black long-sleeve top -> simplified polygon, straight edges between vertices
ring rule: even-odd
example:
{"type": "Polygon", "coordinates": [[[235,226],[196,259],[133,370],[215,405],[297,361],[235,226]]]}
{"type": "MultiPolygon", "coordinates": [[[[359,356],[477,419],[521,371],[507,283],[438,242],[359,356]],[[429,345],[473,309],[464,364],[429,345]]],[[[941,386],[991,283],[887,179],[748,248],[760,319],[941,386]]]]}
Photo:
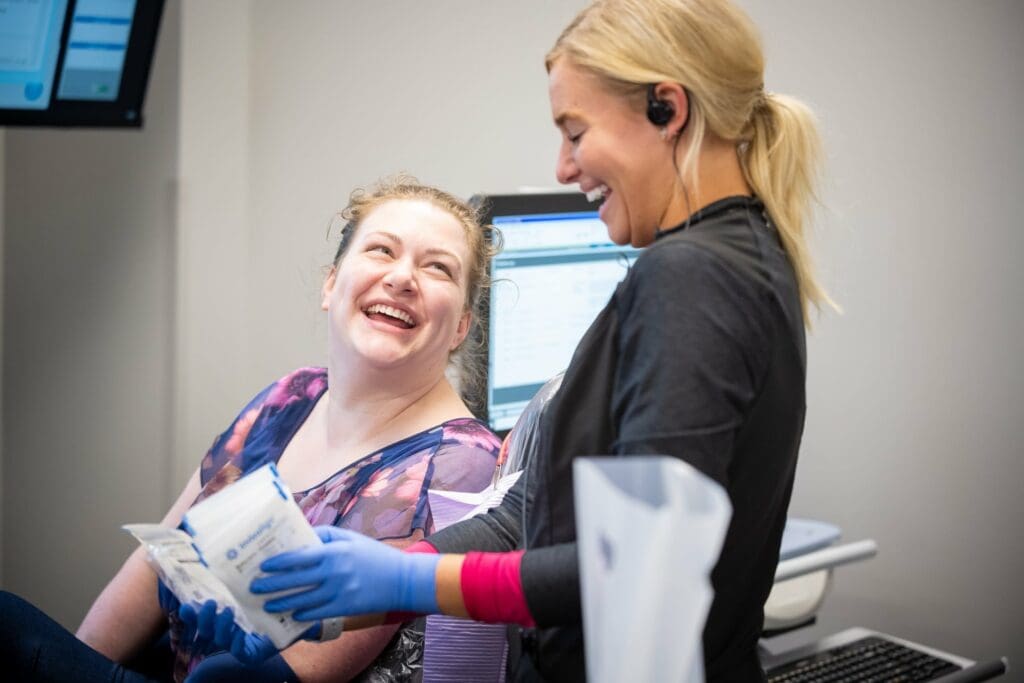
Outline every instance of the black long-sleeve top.
{"type": "Polygon", "coordinates": [[[429,541],[442,552],[527,550],[522,559],[521,579],[527,604],[538,626],[523,648],[532,666],[546,680],[583,680],[583,644],[573,496],[572,459],[578,455],[664,454],[678,457],[725,486],[734,510],[721,555],[711,575],[715,596],[703,634],[707,681],[764,680],[755,649],[763,623],[763,605],[771,588],[792,485],[805,410],[805,338],[796,279],[778,235],[756,197],[730,197],[710,205],[673,230],[665,231],[642,253],[579,344],[559,390],[540,418],[537,452],[531,455],[526,471],[498,508],[432,536],[429,541]]]}

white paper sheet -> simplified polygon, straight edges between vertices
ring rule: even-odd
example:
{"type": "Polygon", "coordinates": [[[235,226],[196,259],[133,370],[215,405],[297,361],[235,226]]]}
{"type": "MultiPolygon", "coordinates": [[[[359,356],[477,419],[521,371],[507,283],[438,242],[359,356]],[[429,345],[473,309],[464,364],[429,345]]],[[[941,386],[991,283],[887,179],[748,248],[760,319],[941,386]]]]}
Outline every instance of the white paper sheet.
{"type": "Polygon", "coordinates": [[[574,488],[588,680],[597,683],[628,680],[645,681],[704,681],[702,632],[713,596],[709,575],[718,558],[732,512],[728,497],[722,487],[677,458],[658,456],[576,458],[574,462],[574,488]]]}
{"type": "Polygon", "coordinates": [[[494,484],[477,493],[428,489],[428,497],[438,530],[449,525],[485,512],[501,503],[508,490],[514,485],[521,475],[521,470],[504,476],[494,484]]]}

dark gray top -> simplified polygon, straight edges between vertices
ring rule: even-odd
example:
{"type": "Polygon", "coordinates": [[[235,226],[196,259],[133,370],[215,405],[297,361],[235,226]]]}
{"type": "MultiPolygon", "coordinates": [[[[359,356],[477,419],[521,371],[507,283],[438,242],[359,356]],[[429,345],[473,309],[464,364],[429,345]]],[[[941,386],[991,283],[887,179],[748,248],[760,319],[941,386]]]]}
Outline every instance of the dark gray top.
{"type": "Polygon", "coordinates": [[[582,680],[584,669],[571,462],[576,455],[664,454],[678,457],[724,485],[735,509],[720,558],[711,577],[716,594],[703,637],[707,680],[762,680],[756,649],[763,619],[763,604],[771,588],[792,485],[805,409],[805,331],[793,269],[758,199],[733,196],[710,205],[673,230],[665,232],[643,252],[579,344],[559,391],[540,418],[537,450],[520,481],[496,510],[430,537],[441,552],[502,551],[526,547],[521,574],[527,603],[540,628],[524,637],[525,669],[551,680],[582,680]]]}

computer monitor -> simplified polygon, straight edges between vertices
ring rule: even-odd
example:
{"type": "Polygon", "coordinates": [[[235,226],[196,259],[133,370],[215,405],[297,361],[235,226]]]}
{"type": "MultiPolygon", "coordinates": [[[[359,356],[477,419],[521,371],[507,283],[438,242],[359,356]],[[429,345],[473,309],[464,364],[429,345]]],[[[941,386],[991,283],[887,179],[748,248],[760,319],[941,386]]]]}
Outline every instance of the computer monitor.
{"type": "Polygon", "coordinates": [[[580,339],[607,301],[640,251],[628,246],[618,246],[610,241],[605,225],[599,220],[595,204],[589,203],[582,193],[573,193],[476,196],[472,201],[486,206],[484,219],[500,230],[504,246],[491,265],[492,286],[487,307],[487,379],[484,403],[488,425],[500,434],[508,431],[539,388],[554,375],[565,370],[580,339]]]}
{"type": "Polygon", "coordinates": [[[142,107],[164,0],[0,0],[0,125],[57,126],[107,126],[138,127],[142,125],[142,107]]]}

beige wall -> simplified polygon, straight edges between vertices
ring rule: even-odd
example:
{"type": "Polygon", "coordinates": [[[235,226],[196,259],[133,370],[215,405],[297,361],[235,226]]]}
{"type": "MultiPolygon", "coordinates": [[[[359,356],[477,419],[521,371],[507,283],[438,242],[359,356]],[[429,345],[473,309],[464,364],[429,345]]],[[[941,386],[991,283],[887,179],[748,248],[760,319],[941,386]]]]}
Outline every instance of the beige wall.
{"type": "MultiPolygon", "coordinates": [[[[77,619],[124,547],[116,524],[156,517],[214,437],[258,388],[297,365],[322,362],[324,334],[316,297],[321,267],[333,249],[324,232],[353,187],[402,169],[463,194],[552,184],[556,135],[549,121],[542,55],[583,0],[483,3],[473,0],[369,2],[180,2],[180,68],[169,45],[179,34],[165,29],[147,110],[151,125],[128,146],[122,133],[8,131],[6,155],[8,237],[4,334],[4,586],[21,590],[29,573],[40,574],[32,594],[69,621],[77,619]],[[107,358],[111,348],[131,348],[142,376],[164,362],[154,414],[142,421],[128,370],[97,378],[97,369],[123,365],[107,358]],[[116,274],[119,288],[76,284],[73,297],[52,281],[85,257],[116,274]],[[48,442],[53,406],[23,401],[59,383],[64,417],[76,436],[48,442]],[[113,208],[146,216],[143,230],[102,237],[113,208]],[[73,563],[43,571],[65,529],[73,529],[73,563]],[[120,154],[101,186],[87,178],[99,155],[120,154]],[[29,163],[35,203],[13,198],[24,185],[21,163],[29,163]],[[173,261],[139,262],[137,252],[167,247],[173,261]],[[63,220],[102,239],[102,259],[63,220]],[[88,470],[103,472],[87,497],[77,485],[88,470]],[[172,284],[154,291],[153,271],[170,266],[172,284]],[[63,161],[37,168],[28,162],[41,149],[63,161]],[[121,433],[126,424],[147,424],[134,442],[121,433]],[[85,540],[103,547],[98,559],[85,557],[85,540]],[[159,190],[167,172],[177,180],[176,190],[159,190]],[[132,177],[117,175],[128,159],[139,171],[132,177]],[[85,182],[100,198],[80,201],[85,182]],[[154,458],[142,472],[140,450],[154,458]],[[12,449],[31,433],[29,450],[12,449]]],[[[820,112],[829,158],[817,242],[822,274],[846,313],[822,316],[810,341],[809,411],[792,512],[840,523],[849,538],[876,537],[882,550],[877,560],[840,571],[817,632],[860,623],[977,657],[1006,654],[1024,661],[1020,642],[1023,557],[1013,544],[1024,508],[1019,496],[1024,432],[1015,399],[1024,392],[1024,370],[1014,347],[1024,331],[1024,288],[1016,266],[1024,244],[1011,203],[1024,177],[1018,114],[1024,104],[1024,84],[1017,73],[1024,46],[1017,38],[1024,7],[1013,0],[822,3],[809,0],[743,0],[765,34],[769,89],[803,96],[820,112]]]]}

